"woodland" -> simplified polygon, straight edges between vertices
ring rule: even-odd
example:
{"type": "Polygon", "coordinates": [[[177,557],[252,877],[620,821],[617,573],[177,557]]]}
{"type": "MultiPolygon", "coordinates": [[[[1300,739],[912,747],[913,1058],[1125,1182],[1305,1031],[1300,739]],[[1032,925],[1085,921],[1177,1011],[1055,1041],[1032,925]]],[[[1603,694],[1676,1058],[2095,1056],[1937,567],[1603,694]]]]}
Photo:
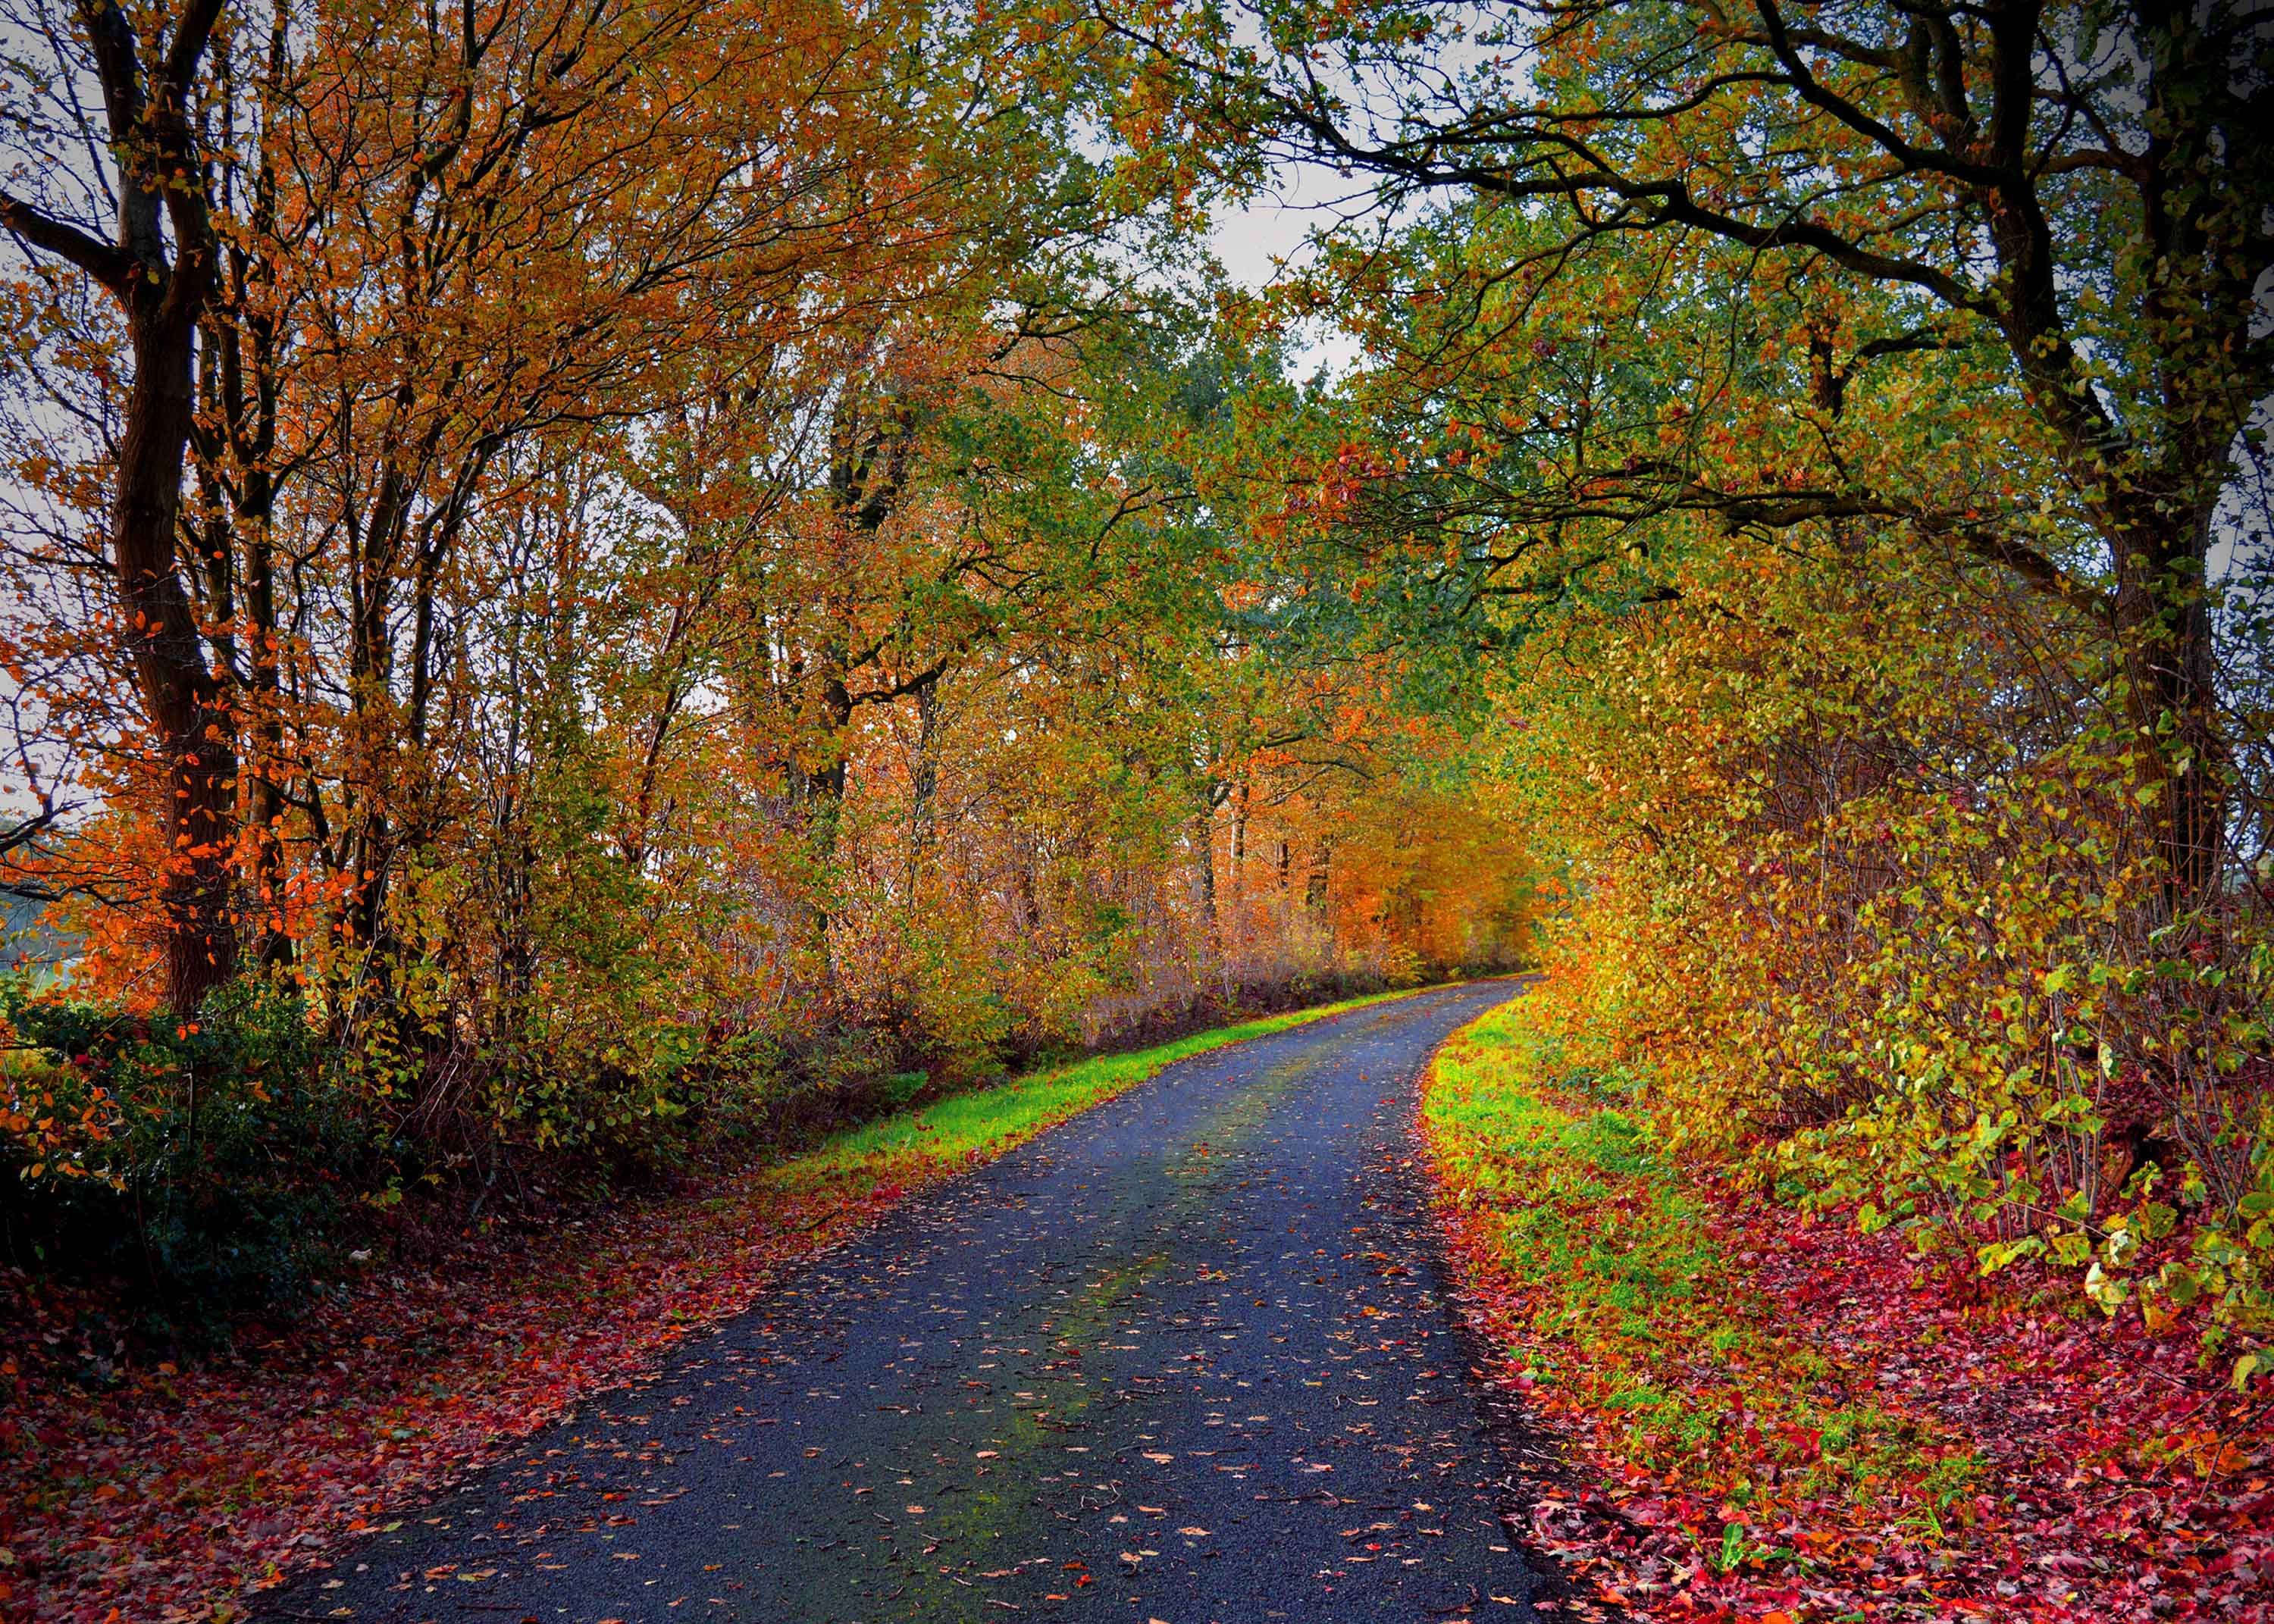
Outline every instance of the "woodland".
{"type": "MultiPolygon", "coordinates": [[[[1977,1529],[1986,1616],[2258,1617],[2274,1372],[2274,16],[2243,1],[1412,0],[0,0],[0,873],[15,967],[0,989],[0,1596],[40,1596],[104,1555],[104,1519],[220,1503],[220,1444],[168,1493],[105,1478],[96,1433],[257,1386],[246,1354],[449,1313],[575,1214],[632,1233],[832,1134],[1243,1017],[1481,974],[1535,973],[1519,1023],[1484,1028],[1426,1110],[1455,1244],[1507,1347],[1625,1509],[1539,1535],[1623,1604],[1682,1592],[1699,1617],[1875,1617],[1872,1583],[1810,1601],[1796,1569],[1977,1529]],[[1730,1330],[1767,1301],[1836,1328],[1841,1306],[1713,1271],[1774,1256],[1781,1235],[1889,1287],[1875,1347],[1916,1312],[2020,1368],[2188,1534],[2148,1555],[2103,1528],[2127,1593],[2020,1549],[2001,1453],[1994,1405],[1936,1422],[1991,1465],[1828,1467],[1847,1425],[1775,1407],[1811,1381],[1730,1330]],[[1527,1199],[1586,1163],[1563,1225],[1638,1259],[1713,1214],[1717,1259],[1673,1259],[1687,1320],[1582,1292],[1585,1261],[1525,1254],[1527,1199]],[[1265,278],[1225,270],[1225,235],[1299,192],[1310,226],[1265,278]],[[1697,1338],[1740,1372],[1696,1404],[1637,1350],[1697,1338]]],[[[165,1617],[277,1572],[296,1524],[169,1568],[165,1617]]],[[[843,1199],[873,1207],[947,1165],[910,1150],[843,1199]]],[[[769,1235],[798,1237],[818,1186],[773,1184],[769,1235]]],[[[332,1530],[379,1503],[354,1487],[305,1515],[332,1530]]]]}

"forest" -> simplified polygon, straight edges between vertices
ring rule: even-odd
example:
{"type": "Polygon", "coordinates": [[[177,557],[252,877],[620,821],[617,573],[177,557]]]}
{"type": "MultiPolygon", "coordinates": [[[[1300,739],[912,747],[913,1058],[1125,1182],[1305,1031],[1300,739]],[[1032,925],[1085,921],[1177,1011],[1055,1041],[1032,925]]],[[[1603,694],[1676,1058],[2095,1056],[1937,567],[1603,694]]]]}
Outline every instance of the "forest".
{"type": "Polygon", "coordinates": [[[1563,1462],[1507,1522],[1556,1595],[1476,1597],[1477,1617],[2263,1619],[2274,1545],[2274,16],[2242,0],[0,0],[0,1613],[37,1619],[230,1619],[593,1395],[665,1367],[681,1338],[764,1306],[787,1271],[1202,1049],[1343,1030],[1484,978],[1518,994],[1452,1034],[1404,1106],[1480,1383],[1512,1395],[1563,1462]]]}

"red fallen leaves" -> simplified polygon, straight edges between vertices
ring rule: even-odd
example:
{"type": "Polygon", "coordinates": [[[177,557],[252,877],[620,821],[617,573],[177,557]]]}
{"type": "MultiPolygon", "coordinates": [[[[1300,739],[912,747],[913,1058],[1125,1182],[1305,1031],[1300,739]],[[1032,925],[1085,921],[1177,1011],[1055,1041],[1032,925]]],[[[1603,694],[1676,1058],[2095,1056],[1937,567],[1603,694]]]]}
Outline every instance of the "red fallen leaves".
{"type": "Polygon", "coordinates": [[[213,1617],[346,1536],[423,1497],[593,1394],[638,1378],[689,1331],[746,1308],[781,1266],[817,1251],[947,1168],[919,1160],[879,1187],[856,1177],[787,1194],[756,1177],[674,1208],[662,1222],[650,1202],[590,1214],[523,1254],[502,1256],[500,1241],[471,1241],[438,1267],[370,1275],[284,1335],[203,1365],[126,1369],[102,1385],[60,1357],[74,1305],[13,1272],[0,1274],[0,1609],[10,1620],[132,1619],[137,1624],[213,1617]]]}
{"type": "MultiPolygon", "coordinates": [[[[1496,1376],[1525,1397],[1528,1418],[1562,1440],[1584,1486],[1568,1496],[1543,1495],[1531,1507],[1532,1539],[1578,1583],[1640,1620],[1966,1618],[1999,1620],[2264,1620],[2274,1618],[2274,1418],[2265,1400],[2240,1397],[2197,1364],[2187,1338],[2151,1338],[2133,1315],[2110,1323],[2029,1305],[2012,1286],[1909,1256],[1893,1232],[1872,1237],[1702,1187],[1709,1232],[1779,1321],[1865,1377],[1858,1397],[1965,1441],[1983,1463],[1968,1503],[1938,1530],[1897,1522],[1898,1495],[1875,1517],[1872,1506],[1770,1497],[1740,1511],[1703,1485],[1656,1477],[1604,1446],[1619,1432],[1587,1410],[1577,1380],[1550,1387],[1520,1365],[1533,1332],[1490,1244],[1487,1216],[1472,1204],[1441,1209],[1473,1320],[1511,1357],[1496,1376]],[[1732,1521],[1744,1531],[1733,1548],[1723,1545],[1732,1521]]],[[[1821,1446],[1790,1426],[1766,1433],[1738,1415],[1729,1426],[1769,1484],[1779,1478],[1773,1457],[1821,1446]]]]}

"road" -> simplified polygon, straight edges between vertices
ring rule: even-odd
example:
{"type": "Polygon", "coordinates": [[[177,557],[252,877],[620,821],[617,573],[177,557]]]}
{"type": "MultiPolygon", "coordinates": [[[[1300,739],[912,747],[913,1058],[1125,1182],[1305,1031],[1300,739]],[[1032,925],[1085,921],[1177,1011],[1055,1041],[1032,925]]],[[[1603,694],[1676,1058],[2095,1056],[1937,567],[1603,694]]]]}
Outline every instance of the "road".
{"type": "Polygon", "coordinates": [[[757,1310],[683,1347],[654,1381],[586,1406],[443,1500],[343,1550],[259,1609],[270,1618],[593,1621],[1170,1620],[1530,1620],[1536,1579],[1502,1523],[1515,1443],[1485,1404],[1443,1284],[1410,1132],[1417,1070],[1443,1036],[1512,990],[1503,982],[1442,991],[1373,1007],[1196,1057],[929,1195],[794,1273],[757,1310]]]}

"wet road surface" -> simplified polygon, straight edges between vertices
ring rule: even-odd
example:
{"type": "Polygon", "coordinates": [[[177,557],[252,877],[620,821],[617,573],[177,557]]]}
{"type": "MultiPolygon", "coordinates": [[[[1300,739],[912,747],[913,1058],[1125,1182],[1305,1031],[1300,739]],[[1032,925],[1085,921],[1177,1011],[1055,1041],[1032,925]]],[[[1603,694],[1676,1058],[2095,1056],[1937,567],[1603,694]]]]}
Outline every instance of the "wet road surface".
{"type": "Polygon", "coordinates": [[[1444,1035],[1515,989],[1490,983],[1400,1000],[1194,1057],[900,1212],[789,1275],[759,1308],[681,1348],[654,1381],[591,1402],[448,1497],[360,1541],[256,1606],[256,1617],[402,1620],[666,1621],[1160,1620],[1531,1620],[1534,1577],[1502,1524],[1512,1442],[1489,1421],[1444,1289],[1410,1133],[1416,1070],[1444,1035]]]}

